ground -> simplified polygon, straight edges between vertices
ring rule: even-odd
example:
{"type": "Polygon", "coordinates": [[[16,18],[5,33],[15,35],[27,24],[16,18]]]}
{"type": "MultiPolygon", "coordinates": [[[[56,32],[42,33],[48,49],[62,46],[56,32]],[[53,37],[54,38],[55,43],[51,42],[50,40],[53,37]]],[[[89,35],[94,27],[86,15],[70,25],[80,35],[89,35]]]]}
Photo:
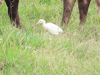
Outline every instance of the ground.
{"type": "Polygon", "coordinates": [[[33,0],[35,1],[29,0],[20,0],[19,5],[19,14],[23,29],[24,30],[17,29],[12,26],[10,22],[9,16],[7,14],[7,8],[5,2],[3,2],[3,4],[0,8],[0,38],[3,40],[0,40],[0,75],[25,75],[23,74],[30,75],[79,75],[99,75],[100,73],[100,24],[100,15],[96,15],[96,10],[97,8],[94,0],[91,1],[90,7],[88,13],[87,20],[85,25],[79,25],[79,14],[77,2],[75,4],[70,20],[68,25],[65,29],[61,26],[61,22],[63,10],[63,2],[60,0],[33,0]],[[45,30],[43,28],[41,24],[37,25],[36,24],[40,18],[42,18],[46,20],[46,22],[51,22],[57,25],[63,29],[64,33],[57,36],[49,34],[45,34],[45,30]]]}

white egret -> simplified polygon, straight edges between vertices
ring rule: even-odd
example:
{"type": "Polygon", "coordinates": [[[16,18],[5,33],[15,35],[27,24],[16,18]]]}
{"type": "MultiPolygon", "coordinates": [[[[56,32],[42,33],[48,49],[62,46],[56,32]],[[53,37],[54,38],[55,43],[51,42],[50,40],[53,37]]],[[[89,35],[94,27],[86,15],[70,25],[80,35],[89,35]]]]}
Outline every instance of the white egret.
{"type": "Polygon", "coordinates": [[[44,19],[40,19],[37,24],[42,23],[43,27],[45,30],[46,31],[47,31],[52,34],[58,35],[58,34],[63,32],[63,30],[59,27],[56,25],[52,23],[46,23],[44,19]]]}

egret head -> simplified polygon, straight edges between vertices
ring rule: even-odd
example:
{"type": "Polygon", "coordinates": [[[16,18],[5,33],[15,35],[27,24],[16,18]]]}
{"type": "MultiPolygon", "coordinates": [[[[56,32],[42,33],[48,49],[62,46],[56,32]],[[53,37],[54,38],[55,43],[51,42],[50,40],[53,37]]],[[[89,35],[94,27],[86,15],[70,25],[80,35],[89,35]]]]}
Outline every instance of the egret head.
{"type": "Polygon", "coordinates": [[[45,20],[41,19],[38,21],[38,25],[40,23],[45,23],[45,20]]]}

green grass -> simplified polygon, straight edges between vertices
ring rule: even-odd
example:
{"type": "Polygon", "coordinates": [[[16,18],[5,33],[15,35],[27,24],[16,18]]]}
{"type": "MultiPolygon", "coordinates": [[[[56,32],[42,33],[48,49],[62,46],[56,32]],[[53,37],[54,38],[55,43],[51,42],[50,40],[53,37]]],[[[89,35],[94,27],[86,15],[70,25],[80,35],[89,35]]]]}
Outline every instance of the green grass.
{"type": "Polygon", "coordinates": [[[86,24],[86,25],[83,26],[79,25],[79,18],[78,3],[76,2],[68,25],[66,29],[61,26],[62,15],[63,11],[63,2],[60,0],[33,0],[35,1],[29,0],[20,0],[19,5],[19,13],[22,26],[23,27],[23,31],[15,28],[11,25],[10,20],[7,14],[7,8],[5,2],[3,2],[3,4],[0,8],[0,38],[2,38],[2,41],[0,41],[0,75],[100,75],[100,15],[96,15],[96,9],[95,0],[91,1],[90,7],[88,13],[86,24]],[[49,34],[46,34],[41,24],[37,25],[36,24],[40,18],[42,18],[46,20],[46,22],[51,22],[58,25],[59,26],[64,30],[64,33],[57,36],[49,34]]]}

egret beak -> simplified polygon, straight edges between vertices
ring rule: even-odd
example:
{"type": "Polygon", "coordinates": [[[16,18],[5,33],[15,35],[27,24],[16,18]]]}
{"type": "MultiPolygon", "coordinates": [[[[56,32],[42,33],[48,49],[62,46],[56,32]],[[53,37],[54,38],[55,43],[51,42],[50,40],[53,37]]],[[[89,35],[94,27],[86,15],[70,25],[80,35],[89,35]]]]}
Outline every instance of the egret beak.
{"type": "Polygon", "coordinates": [[[39,23],[36,23],[37,26],[39,23]]]}

